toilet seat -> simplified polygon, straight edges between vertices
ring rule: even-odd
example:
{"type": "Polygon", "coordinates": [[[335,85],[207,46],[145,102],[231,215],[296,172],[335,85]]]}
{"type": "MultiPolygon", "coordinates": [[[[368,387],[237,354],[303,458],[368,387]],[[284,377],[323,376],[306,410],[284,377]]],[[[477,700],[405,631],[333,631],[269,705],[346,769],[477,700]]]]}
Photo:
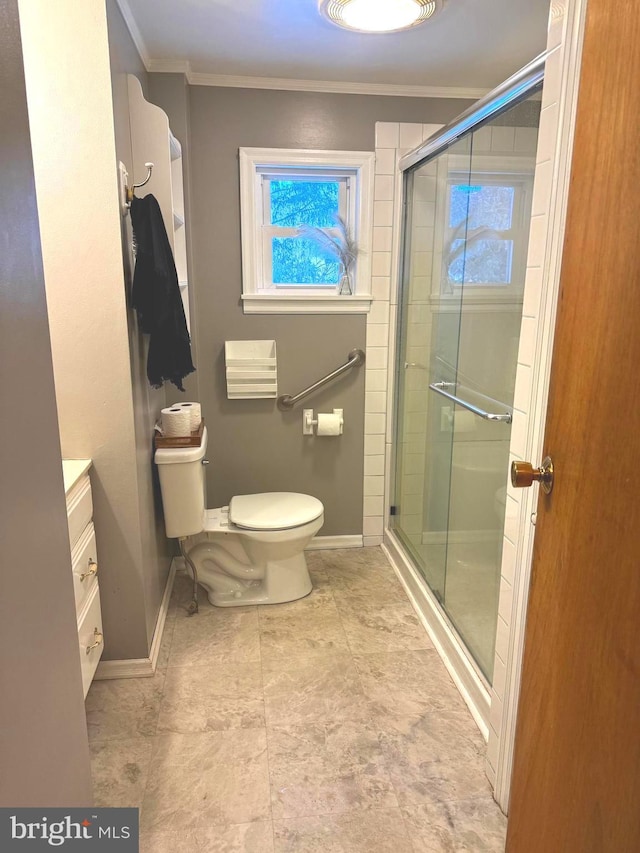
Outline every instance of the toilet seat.
{"type": "Polygon", "coordinates": [[[229,503],[229,521],[236,527],[249,530],[280,530],[298,527],[309,523],[320,517],[324,510],[323,504],[317,498],[303,494],[284,492],[274,492],[234,496],[229,503]]]}

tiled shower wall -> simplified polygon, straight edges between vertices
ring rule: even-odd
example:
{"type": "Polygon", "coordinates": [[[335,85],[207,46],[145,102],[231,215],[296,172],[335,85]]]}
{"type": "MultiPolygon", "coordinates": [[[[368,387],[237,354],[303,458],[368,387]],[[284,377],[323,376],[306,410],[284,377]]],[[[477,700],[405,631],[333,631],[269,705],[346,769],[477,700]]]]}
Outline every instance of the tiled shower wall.
{"type": "Polygon", "coordinates": [[[400,236],[399,194],[401,186],[397,168],[398,157],[414,148],[438,129],[440,125],[377,122],[376,127],[376,158],[373,225],[372,289],[374,299],[371,310],[367,317],[366,360],[364,502],[364,545],[379,545],[382,541],[386,515],[385,500],[385,475],[389,484],[390,471],[391,411],[387,390],[389,386],[388,365],[390,336],[394,337],[397,313],[397,242],[400,236]]]}
{"type": "MultiPolygon", "coordinates": [[[[411,239],[423,250],[412,253],[407,276],[411,309],[407,318],[406,336],[407,340],[405,378],[405,418],[401,426],[404,451],[402,458],[401,493],[396,496],[398,504],[402,507],[402,527],[418,551],[422,547],[425,514],[425,471],[426,459],[428,394],[426,367],[429,363],[431,324],[431,307],[433,251],[436,209],[437,181],[437,164],[433,162],[421,169],[420,174],[415,177],[411,202],[411,239]]],[[[394,304],[399,296],[399,287],[394,289],[394,304]]]]}

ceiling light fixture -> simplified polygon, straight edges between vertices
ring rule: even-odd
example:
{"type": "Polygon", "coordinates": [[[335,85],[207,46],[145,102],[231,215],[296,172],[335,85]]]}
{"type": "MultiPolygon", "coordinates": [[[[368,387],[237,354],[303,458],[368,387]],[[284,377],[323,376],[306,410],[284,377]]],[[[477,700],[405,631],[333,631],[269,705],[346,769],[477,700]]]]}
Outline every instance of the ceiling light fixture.
{"type": "Polygon", "coordinates": [[[370,33],[384,33],[395,32],[420,25],[433,16],[441,5],[441,0],[319,0],[319,8],[322,14],[332,22],[346,29],[370,33]]]}

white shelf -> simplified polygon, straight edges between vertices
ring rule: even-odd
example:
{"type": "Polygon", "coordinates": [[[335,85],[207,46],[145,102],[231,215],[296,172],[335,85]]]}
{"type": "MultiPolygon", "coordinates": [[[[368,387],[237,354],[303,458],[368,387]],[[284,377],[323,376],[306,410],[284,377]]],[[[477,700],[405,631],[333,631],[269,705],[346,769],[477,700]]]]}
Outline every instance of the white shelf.
{"type": "Polygon", "coordinates": [[[185,210],[184,200],[182,146],[171,131],[166,113],[146,100],[138,78],[128,74],[128,84],[133,160],[133,178],[145,174],[144,162],[152,161],[155,165],[147,188],[158,200],[173,253],[188,327],[190,329],[185,210]]]}
{"type": "Polygon", "coordinates": [[[225,356],[228,399],[260,399],[277,397],[277,369],[276,344],[274,340],[258,341],[251,340],[247,341],[225,341],[225,356]]]}
{"type": "Polygon", "coordinates": [[[169,136],[170,156],[172,161],[178,159],[182,157],[182,151],[180,143],[170,130],[169,132],[169,136]]]}
{"type": "Polygon", "coordinates": [[[63,459],[62,463],[65,495],[68,495],[71,490],[78,481],[89,469],[92,463],[91,459],[85,459],[73,460],[63,459]]]}

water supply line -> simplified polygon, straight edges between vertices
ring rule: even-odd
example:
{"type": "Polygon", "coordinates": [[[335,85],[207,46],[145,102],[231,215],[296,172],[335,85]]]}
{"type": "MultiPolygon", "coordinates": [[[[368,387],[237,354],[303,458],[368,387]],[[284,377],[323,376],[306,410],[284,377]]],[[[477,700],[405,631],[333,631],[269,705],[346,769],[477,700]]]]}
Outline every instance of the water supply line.
{"type": "Polygon", "coordinates": [[[193,578],[193,586],[192,599],[187,608],[187,613],[189,617],[199,612],[198,597],[198,578],[196,566],[186,551],[184,545],[185,537],[179,537],[179,547],[186,564],[188,564],[191,570],[193,578]]]}

